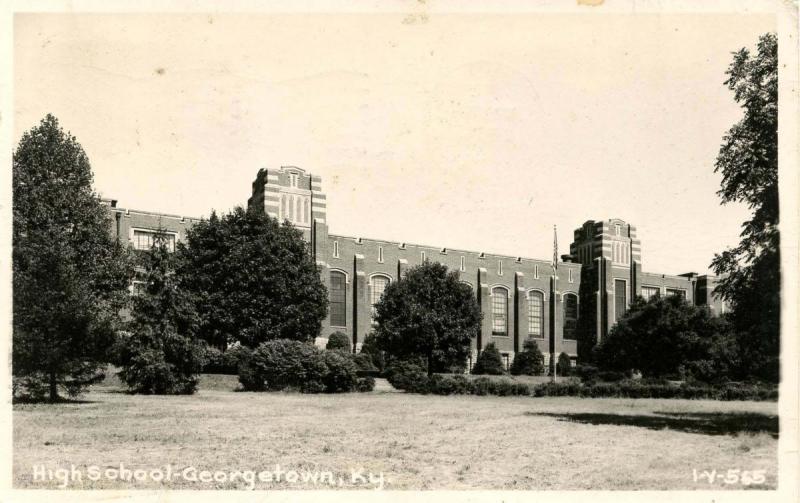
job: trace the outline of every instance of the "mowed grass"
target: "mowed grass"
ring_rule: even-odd
[[[269,470],[328,471],[345,480],[344,488],[375,487],[369,484],[350,484],[353,469],[383,475],[385,489],[743,489],[745,485],[693,480],[693,470],[765,470],[766,483],[748,489],[777,487],[777,404],[773,402],[721,402],[711,401],[452,396],[427,396],[399,393],[383,382],[370,394],[306,395],[295,393],[236,393],[236,376],[203,376],[199,393],[191,396],[137,396],[125,394],[114,378],[83,396],[84,403],[50,404],[18,404],[14,406],[14,485],[19,488],[56,488],[59,481],[33,481],[33,465],[43,465],[49,469],[94,466],[154,469],[170,465],[177,471],[191,466],[199,470]],[[238,489],[248,486],[243,480],[205,483],[179,480],[170,483],[83,479],[69,485],[75,488],[123,488]],[[256,489],[328,489],[311,481],[291,484],[284,479],[279,482],[256,482]]]

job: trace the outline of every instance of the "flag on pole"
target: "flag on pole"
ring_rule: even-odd
[[[557,227],[558,226],[554,225],[554,240],[553,261],[553,266],[554,270],[557,270],[558,259],[557,254]]]

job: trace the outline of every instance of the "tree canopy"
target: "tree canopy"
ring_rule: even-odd
[[[92,188],[93,177],[88,157],[75,137],[63,131],[55,117],[47,115],[38,126],[24,133],[13,155],[13,375],[24,380],[29,391],[56,400],[61,385],[73,396],[87,385],[103,377],[102,369],[121,321],[119,313],[128,300],[128,287],[133,271],[129,251],[113,237],[110,213]]]
[[[327,312],[327,292],[301,232],[286,222],[282,225],[264,213],[236,207],[229,213],[219,216],[215,212],[188,230],[186,241],[179,243],[177,272],[180,286],[193,295],[200,318],[198,336],[224,351],[228,344],[237,341],[251,349],[268,340],[282,339],[313,341],[320,331],[321,323]]]
[[[375,305],[375,335],[378,347],[386,352],[388,356],[397,358],[422,357],[427,359],[428,373],[446,370],[452,366],[463,366],[469,354],[471,338],[476,335],[480,325],[481,315],[475,296],[470,286],[461,282],[456,272],[448,272],[446,266],[432,262],[427,262],[408,270],[404,278],[387,286],[381,298]]]
[[[714,171],[722,174],[720,196],[723,204],[734,202],[745,203],[752,212],[752,217],[743,223],[740,244],[715,256],[711,264],[715,273],[723,276],[715,292],[730,303],[732,310],[731,319],[742,354],[739,373],[743,377],[755,377],[775,381],[779,380],[780,304],[779,203],[778,194],[778,145],[777,141],[778,105],[777,36],[769,32],[760,38],[755,55],[745,48],[735,53],[727,72],[726,84],[743,110],[743,117],[725,134]]]
[[[711,369],[706,368],[718,347],[727,345],[726,336],[728,332],[725,320],[711,315],[707,307],[689,304],[680,296],[652,297],[649,302],[639,297],[634,300],[626,313],[611,330],[609,334],[595,349],[595,359],[602,369],[620,371],[639,370],[645,377],[656,377],[677,376],[688,369],[704,367],[703,377],[710,375]]]

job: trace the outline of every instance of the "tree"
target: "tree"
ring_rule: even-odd
[[[571,359],[567,353],[561,352],[558,357],[557,362],[557,371],[558,375],[565,377],[571,375],[572,371]]]
[[[164,232],[157,232],[151,250],[139,252],[143,288],[138,291],[133,300],[131,334],[123,339],[119,352],[122,369],[118,374],[133,392],[148,394],[191,394],[196,390],[199,374],[207,360],[206,344],[195,337],[199,320],[190,295],[178,287],[174,272],[176,257],[168,250]]]
[[[596,348],[595,358],[599,366],[605,370],[621,371],[638,370],[646,377],[663,377],[679,375],[683,369],[694,368],[696,362],[713,362],[712,351],[716,341],[724,338],[726,333],[725,320],[712,316],[707,307],[689,304],[681,296],[670,296],[663,298],[655,297],[646,302],[640,297],[636,298],[628,310]]]
[[[516,354],[510,370],[511,375],[541,375],[545,372],[544,363],[544,357],[539,348],[535,340],[531,339],[526,339],[523,344],[523,351]]]
[[[760,38],[756,55],[744,48],[736,52],[727,72],[728,78],[725,83],[734,93],[734,99],[743,107],[744,115],[725,135],[714,169],[723,176],[719,193],[723,204],[734,202],[746,203],[752,213],[752,218],[743,223],[740,244],[715,256],[711,264],[716,274],[723,276],[714,292],[730,303],[732,310],[731,320],[741,352],[741,377],[756,377],[776,382],[779,378],[780,321],[780,280],[777,122],[778,103],[777,36],[769,32]]]
[[[326,349],[331,350],[341,350],[347,352],[351,352],[351,346],[350,341],[347,335],[341,332],[337,331],[330,336],[326,345]]]
[[[405,277],[388,285],[375,307],[376,335],[378,347],[392,357],[403,358],[418,356],[426,358],[428,374],[462,363],[467,359],[471,339],[479,330],[481,315],[475,298],[469,285],[460,282],[457,272],[448,272],[446,266],[438,263],[427,262],[408,270]]]
[[[379,371],[383,372],[386,366],[384,352],[378,347],[377,340],[374,332],[370,332],[365,338],[362,344],[360,353],[369,356],[373,364]]]
[[[214,213],[188,230],[186,242],[178,244],[178,273],[180,286],[195,296],[197,310],[201,315],[199,337],[224,351],[229,343],[236,341],[253,349],[265,341],[280,339],[311,341],[319,334],[322,320],[327,314],[327,293],[300,231],[287,223],[282,225],[262,212],[237,208],[221,217]]]
[[[63,387],[71,397],[104,377],[103,368],[121,321],[119,313],[128,300],[128,288],[133,272],[129,251],[111,235],[112,224],[110,214],[92,188],[92,173],[88,157],[75,137],[63,131],[55,117],[47,115],[38,126],[24,133],[13,155],[13,375],[25,382],[29,392],[54,401],[59,400],[59,387]]]
[[[494,343],[489,343],[480,353],[472,370],[471,373],[475,375],[501,375],[505,374],[505,370],[503,366],[501,355]]]

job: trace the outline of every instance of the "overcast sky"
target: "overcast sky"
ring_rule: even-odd
[[[425,18],[391,14],[309,15],[16,15],[15,20],[15,139],[51,112],[77,137],[91,159],[97,191],[124,207],[194,216],[245,204],[257,169],[293,165],[322,176],[331,233],[335,233],[546,259],[552,256],[552,225],[558,225],[560,253],[567,253],[573,230],[586,220],[619,217],[639,227],[645,272],[706,272],[714,253],[737,243],[746,208],[718,205],[719,176],[712,171],[723,133],[742,115],[724,81],[732,50],[754,46],[760,34],[776,29],[772,15],[438,15]]]

